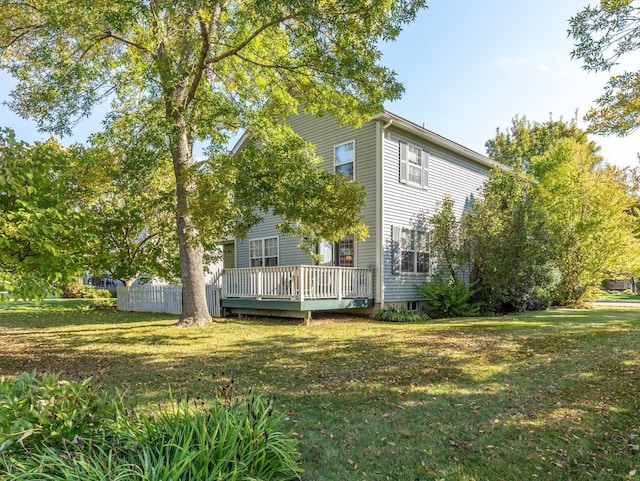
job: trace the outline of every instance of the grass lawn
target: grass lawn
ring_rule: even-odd
[[[600,298],[597,300],[606,301],[612,301],[633,302],[640,302],[640,295],[627,294],[620,292],[612,292],[602,291]]]
[[[24,303],[0,304],[0,376],[34,370],[60,371],[68,378],[91,376],[101,385],[125,389],[151,409],[166,399],[169,386],[176,397],[209,398],[214,389],[232,380],[239,395],[253,390],[274,395],[300,441],[305,480],[444,480],[448,481],[553,480],[640,480],[640,309],[559,310],[500,318],[481,318],[399,325],[363,320],[348,322],[315,322],[306,327],[294,321],[226,320],[201,328],[177,329],[175,316],[81,310],[78,302],[47,301],[38,307]]]

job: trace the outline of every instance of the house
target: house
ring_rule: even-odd
[[[227,241],[223,246],[223,307],[231,312],[254,314],[269,311],[276,315],[306,316],[310,311],[356,308],[372,309],[391,304],[417,311],[423,301],[415,288],[437,269],[437,261],[430,251],[427,232],[419,226],[419,217],[434,213],[444,196],[449,195],[455,202],[456,215],[460,216],[478,194],[493,167],[503,167],[486,157],[394,114],[384,111],[359,128],[339,125],[333,117],[291,116],[287,122],[298,134],[315,145],[324,169],[342,173],[360,182],[366,190],[366,202],[362,214],[369,228],[369,237],[357,243],[349,235],[337,243],[320,245],[321,265],[313,265],[309,254],[297,248],[297,239],[280,235],[276,229],[277,218],[270,216],[252,229],[247,238]],[[235,149],[240,149],[247,139],[241,139]]]

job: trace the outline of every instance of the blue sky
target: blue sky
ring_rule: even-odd
[[[506,129],[515,115],[524,116],[531,120],[546,121],[549,117],[571,119],[578,112],[579,120],[600,94],[609,75],[589,73],[583,70],[579,61],[571,59],[572,40],[567,37],[568,19],[588,4],[589,0],[539,0],[526,2],[503,0],[432,0],[428,8],[420,13],[417,21],[406,27],[395,42],[383,46],[383,63],[395,70],[405,87],[403,98],[386,106],[392,112],[481,153],[485,153],[484,142],[495,136],[496,128]],[[622,166],[638,166],[637,154],[640,150],[640,132],[628,137],[591,137],[602,146],[602,153],[607,161]],[[12,126],[19,138],[29,141],[47,138],[46,134],[38,133],[33,123],[18,118],[3,104],[0,108],[0,126]],[[100,129],[100,116],[80,124],[71,139],[62,139],[66,143],[85,140],[90,132]],[[6,100],[13,84],[5,73],[0,73],[0,101]],[[625,63],[630,67],[640,65],[637,56]]]
[[[581,61],[571,59],[573,40],[567,37],[568,20],[588,4],[589,0],[543,0],[529,1],[487,0],[433,0],[414,23],[407,27],[396,42],[385,46],[384,63],[396,71],[406,90],[401,100],[388,104],[387,108],[395,113],[481,153],[485,153],[484,143],[495,136],[496,128],[506,129],[515,115],[542,122],[550,118],[572,119],[578,111],[579,125],[585,126],[581,119],[601,92],[610,74],[583,71]],[[625,138],[591,136],[602,148],[602,154],[608,162],[623,166],[638,166],[637,154],[640,150],[640,132]],[[629,69],[640,66],[640,55],[625,62]]]

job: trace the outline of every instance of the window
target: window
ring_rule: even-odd
[[[419,301],[408,301],[407,306],[407,310],[411,312],[419,312]]]
[[[354,174],[355,146],[355,141],[351,141],[346,143],[338,145],[334,147],[334,158],[335,172],[345,174],[349,180],[354,180]]]
[[[429,155],[427,151],[416,145],[402,141],[401,140],[399,144],[400,154],[400,182],[426,189],[428,185],[428,165]]]
[[[335,248],[335,253],[334,257],[335,261],[335,265],[343,267],[354,267],[355,263],[355,244],[353,235],[347,235],[338,242],[334,244]]]
[[[396,272],[407,273],[430,273],[431,260],[429,234],[424,231],[395,227],[394,230],[394,240],[396,241],[397,259]]]
[[[277,237],[249,240],[250,262],[251,267],[256,267],[277,266],[278,264],[279,250],[278,239]]]

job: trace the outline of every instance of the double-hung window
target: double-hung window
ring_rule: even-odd
[[[399,141],[400,173],[400,182],[417,187],[427,189],[428,185],[428,171],[429,155],[427,151],[414,144],[403,141]]]
[[[335,173],[341,173],[347,176],[349,180],[354,180],[355,152],[355,141],[350,141],[334,147],[334,157]]]
[[[431,258],[429,233],[424,231],[402,228],[395,228],[397,256],[397,264],[396,271],[400,273],[420,273],[429,274],[431,269]]]
[[[279,246],[277,237],[273,237],[269,238],[249,240],[250,262],[251,267],[256,267],[277,266],[279,258]]]

